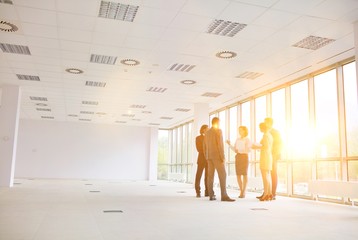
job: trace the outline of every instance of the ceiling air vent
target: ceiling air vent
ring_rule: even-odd
[[[178,108],[176,109],[175,110],[175,111],[184,112],[189,112],[190,110],[191,109]]]
[[[125,21],[133,22],[139,7],[139,6],[130,5],[113,2],[103,1],[101,1],[100,10],[99,9],[99,14],[98,16],[103,18],[114,19],[118,20]]]
[[[262,74],[263,76],[263,73],[251,72],[245,72],[241,74],[236,77],[237,78],[239,78],[252,79],[252,80],[257,78],[261,76]]]
[[[138,105],[134,104],[129,107],[131,108],[144,108],[147,106],[143,105]]]
[[[85,85],[87,86],[98,87],[103,87],[103,89],[106,85],[106,83],[104,82],[98,82],[90,81],[86,81]]]
[[[49,100],[45,97],[40,97],[30,96],[30,99],[36,101],[47,101]]]
[[[155,92],[162,93],[166,91],[168,89],[166,88],[154,87],[151,87],[145,91],[151,92]]]
[[[155,126],[159,126],[161,124],[159,123],[149,123],[149,125]]]
[[[130,119],[133,121],[141,121],[141,119]]]
[[[91,119],[88,119],[80,118],[79,121],[91,121]]]
[[[247,26],[246,24],[243,24],[235,22],[221,20],[215,19],[209,26],[207,32],[207,33],[224,36],[232,37],[236,35],[236,34]]]
[[[312,50],[316,50],[330,43],[336,41],[333,39],[331,39],[314,36],[310,36],[306,38],[293,45],[295,47],[308,49]]]
[[[37,111],[51,111],[51,109],[45,108],[36,108]]]
[[[104,64],[114,65],[116,63],[117,57],[112,56],[108,56],[102,55],[91,54],[90,62]]]
[[[202,96],[207,97],[217,97],[223,94],[219,93],[208,92],[203,94],[202,95]]]
[[[136,115],[134,114],[122,114],[123,117],[128,117],[132,118]]]
[[[54,119],[54,117],[52,116],[41,116],[42,119]]]
[[[40,81],[40,78],[38,76],[26,75],[16,74],[19,80],[23,80],[36,81]]]
[[[153,112],[149,111],[142,111],[143,114],[151,114]]]
[[[81,114],[94,114],[94,112],[88,111],[80,111]]]
[[[10,53],[20,54],[31,55],[29,48],[27,46],[19,45],[12,44],[0,43],[0,48],[1,48],[3,52]]]
[[[115,123],[126,123],[126,121],[115,121]]]
[[[176,63],[172,65],[171,65],[169,69],[171,71],[175,71],[188,72],[192,70],[196,65],[182,64]]]
[[[12,0],[11,0],[0,0],[0,3],[11,4],[12,6],[13,2]]]
[[[159,118],[161,119],[170,120],[174,118],[172,117],[164,117],[166,116]]]
[[[82,104],[87,105],[98,105],[98,101],[82,101]]]
[[[0,23],[0,30],[6,32],[16,32],[18,29],[19,28],[15,25],[9,22],[8,22],[1,20]]]
[[[68,114],[69,117],[78,117],[78,115],[76,114]]]

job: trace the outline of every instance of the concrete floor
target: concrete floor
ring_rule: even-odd
[[[358,240],[358,207],[283,197],[278,197],[277,201],[265,202],[259,202],[255,197],[258,193],[248,193],[245,199],[237,199],[238,191],[228,190],[229,195],[236,198],[235,202],[210,201],[206,198],[196,198],[194,189],[192,185],[168,182],[162,182],[102,181],[17,179],[13,188],[0,188],[0,240],[130,240],[135,239],[152,240],[181,240],[185,239],[206,240],[217,239],[262,240],[272,239],[283,240],[316,240],[321,239],[328,240],[333,239]],[[215,193],[219,194],[218,188]]]

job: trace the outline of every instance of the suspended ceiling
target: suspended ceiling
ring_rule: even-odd
[[[358,20],[358,0],[160,0],[114,0],[110,1],[90,0],[0,0],[0,88],[5,85],[20,85],[22,92],[20,118],[47,121],[63,121],[141,126],[155,126],[161,128],[169,128],[193,118],[195,103],[208,103],[211,111],[224,107],[264,91],[269,90],[337,62],[354,56],[354,38],[353,23]]]

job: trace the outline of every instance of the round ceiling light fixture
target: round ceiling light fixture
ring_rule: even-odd
[[[18,30],[18,27],[15,25],[11,23],[4,21],[0,21],[0,29],[1,31],[10,32],[14,32]]]
[[[191,85],[196,83],[196,81],[192,80],[182,80],[181,83],[187,85]]]
[[[238,55],[234,52],[230,51],[220,51],[222,52],[218,52],[216,55],[216,57],[221,58],[228,59],[236,57]]]
[[[139,61],[132,59],[124,59],[120,61],[121,63],[128,66],[132,66],[139,65],[140,63]]]
[[[83,70],[75,68],[69,68],[65,70],[67,72],[73,74],[82,74],[83,72]]]

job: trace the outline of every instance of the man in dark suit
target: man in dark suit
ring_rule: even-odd
[[[224,149],[223,138],[221,129],[219,129],[219,118],[215,117],[212,120],[212,127],[206,132],[204,140],[204,151],[205,157],[208,162],[208,188],[210,200],[216,200],[213,189],[213,186],[215,170],[217,171],[219,178],[221,193],[221,201],[236,201],[230,198],[227,194],[226,187],[226,172],[224,162],[225,162]]]

